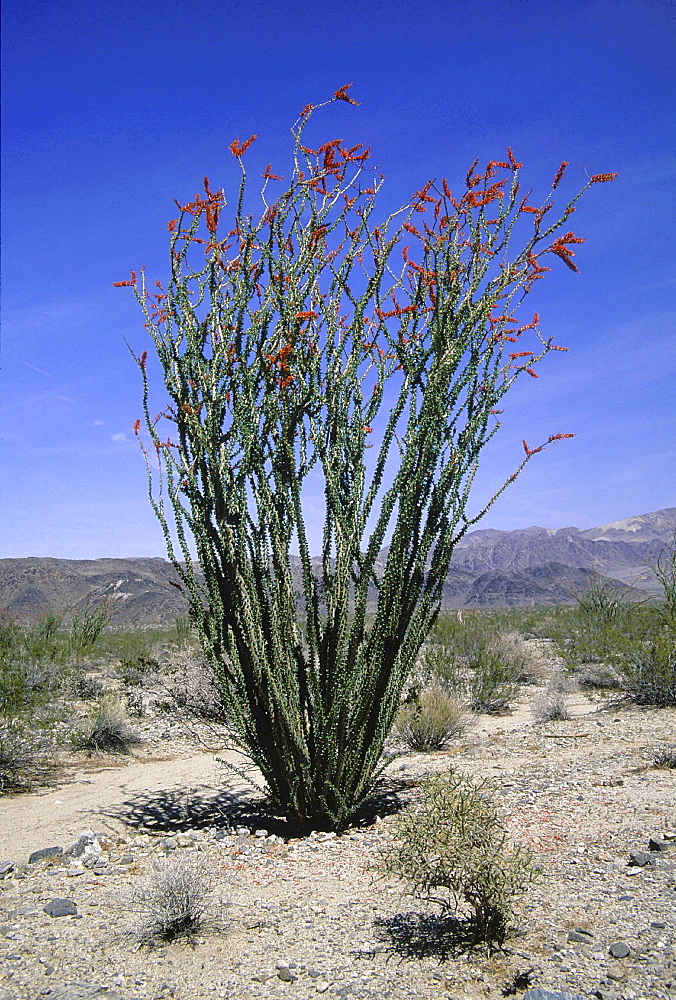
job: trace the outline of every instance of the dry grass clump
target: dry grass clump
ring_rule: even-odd
[[[130,730],[125,710],[122,704],[113,696],[107,695],[102,698],[97,712],[84,732],[77,735],[74,739],[75,746],[79,749],[89,752],[129,753],[132,747],[141,743],[142,739]]]
[[[534,700],[532,708],[534,720],[539,723],[543,723],[551,721],[565,721],[571,718],[566,702],[565,694],[561,691],[554,688],[548,688],[537,696]]]
[[[657,768],[676,769],[676,744],[675,746],[662,748],[653,754],[653,766]]]
[[[181,938],[192,940],[203,926],[210,911],[211,898],[215,887],[215,880],[202,856],[191,854],[154,861],[152,870],[144,881],[135,888],[129,902],[131,909],[139,915],[139,923],[135,933],[140,942],[148,945],[175,940]]]
[[[404,705],[397,716],[392,735],[409,749],[418,752],[426,752],[443,749],[448,740],[460,733],[467,725],[467,715],[459,701],[436,679],[432,679],[422,690],[413,694],[409,704]]]

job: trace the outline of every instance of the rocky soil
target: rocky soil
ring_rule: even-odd
[[[238,759],[224,750],[218,734],[195,722],[189,728],[165,716],[140,720],[137,728],[146,741],[130,758],[73,758],[60,786],[0,800],[0,1000],[85,1000],[200,1000],[204,998],[335,998],[480,1000],[508,995],[548,997],[548,991],[601,1000],[665,1000],[676,997],[676,769],[654,767],[653,755],[676,742],[676,709],[649,710],[576,694],[572,720],[536,723],[529,707],[538,691],[530,686],[511,715],[480,718],[442,754],[401,756],[391,764],[382,797],[345,833],[299,836],[278,817],[265,813],[257,794],[215,758]],[[392,879],[373,878],[379,852],[391,837],[395,806],[415,799],[417,782],[426,773],[451,766],[478,777],[492,777],[510,837],[533,848],[544,874],[526,893],[516,930],[502,953],[471,952]],[[153,865],[177,863],[200,863],[214,881],[206,923],[192,943],[177,940],[152,947],[140,942],[136,904]]]

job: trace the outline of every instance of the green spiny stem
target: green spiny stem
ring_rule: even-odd
[[[210,663],[217,677],[234,735],[260,769],[273,798],[289,815],[315,825],[343,826],[367,794],[382,766],[384,745],[408,674],[434,621],[454,546],[540,449],[529,449],[516,472],[471,519],[466,512],[480,454],[499,426],[495,417],[500,400],[554,347],[537,333],[537,319],[518,328],[514,312],[543,272],[542,255],[554,254],[571,268],[573,233],[550,239],[566,222],[575,198],[548,229],[540,226],[550,199],[538,210],[519,201],[519,163],[490,163],[482,175],[470,169],[462,198],[430,182],[379,226],[371,222],[383,178],[365,183],[366,150],[328,142],[315,153],[303,145],[303,133],[315,109],[306,109],[294,127],[294,168],[289,186],[274,203],[268,201],[269,169],[265,173],[262,216],[245,215],[245,144],[232,144],[243,173],[233,223],[224,239],[218,232],[225,196],[209,187],[170,223],[171,277],[167,290],[153,293],[133,275],[132,282],[159,360],[170,402],[158,419],[151,415],[145,353],[138,359],[143,375],[145,422],[157,463],[146,449],[150,499]],[[310,473],[320,474],[325,487],[321,555],[313,560],[302,502]],[[535,338],[534,351],[509,351],[526,333]],[[508,256],[517,232],[533,221],[518,253]],[[165,441],[157,428],[161,419],[175,425]],[[332,100],[349,100],[343,87]]]

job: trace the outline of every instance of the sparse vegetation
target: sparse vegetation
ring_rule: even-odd
[[[124,706],[115,696],[107,695],[102,698],[96,713],[84,732],[74,736],[73,741],[77,749],[84,750],[88,752],[129,753],[132,747],[141,743],[141,738],[130,730]]]
[[[520,682],[529,677],[528,656],[515,640],[494,629],[493,624],[476,613],[460,620],[456,617],[445,616],[439,620],[422,652],[419,663],[424,675],[437,678],[452,692],[465,701],[473,711],[490,713],[504,710],[517,693]]]
[[[533,703],[533,716],[536,722],[541,723],[558,720],[563,721],[570,719],[570,713],[567,707],[565,693],[559,688],[554,685],[550,685],[536,697]]]
[[[25,733],[15,726],[0,727],[0,795],[28,791],[38,786],[48,784],[53,780],[58,771],[58,766],[54,758],[51,748],[43,737],[39,735]]]
[[[653,758],[653,766],[657,768],[676,769],[676,745],[673,746],[661,748],[654,753]]]
[[[182,938],[192,939],[203,925],[214,888],[214,879],[199,855],[185,855],[154,862],[152,870],[146,880],[136,888],[130,901],[131,907],[140,915],[140,925],[135,933],[141,942],[150,945]]]
[[[404,880],[413,896],[440,906],[443,914],[469,920],[475,939],[484,943],[491,950],[502,945],[508,935],[516,903],[538,872],[530,853],[521,846],[510,846],[488,783],[475,781],[452,771],[427,778],[420,786],[420,801],[397,817],[394,840],[382,856],[383,873]]]
[[[410,750],[424,752],[442,749],[451,738],[462,731],[467,721],[467,715],[457,698],[453,697],[439,680],[433,679],[421,690],[412,690],[407,703],[402,706],[395,722],[393,736]]]

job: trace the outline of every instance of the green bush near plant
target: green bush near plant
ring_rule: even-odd
[[[577,605],[558,617],[549,631],[556,648],[571,672],[579,676],[582,686],[618,685],[634,702],[659,707],[676,705],[676,601],[674,597],[676,569],[676,552],[668,547],[662,553],[654,570],[664,590],[664,600],[632,601],[622,592],[592,581],[587,591],[577,597]]]
[[[473,711],[490,713],[504,710],[517,693],[521,682],[526,678],[528,671],[528,657],[515,645],[505,641],[501,633],[495,630],[491,621],[479,615],[472,615],[462,620],[444,617],[433,630],[419,660],[419,667],[426,676],[438,678],[449,690],[465,700]]]
[[[483,943],[491,950],[502,945],[507,938],[517,902],[539,872],[529,851],[523,846],[510,846],[488,783],[474,781],[453,771],[427,778],[421,785],[419,802],[399,815],[395,824],[395,838],[382,853],[382,871],[385,876],[396,876],[408,884],[408,891],[417,898],[438,905],[444,915],[469,918],[475,940]]]

